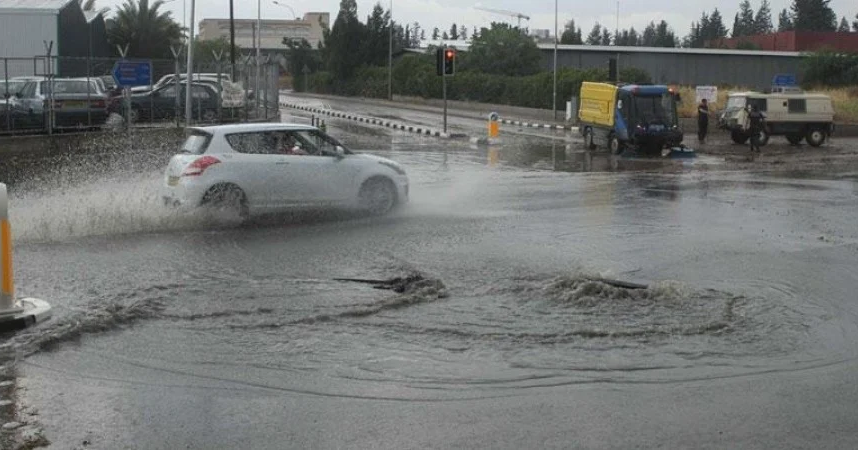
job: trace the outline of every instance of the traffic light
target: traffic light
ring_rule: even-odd
[[[452,48],[441,47],[436,50],[436,72],[438,76],[447,75],[453,75],[455,72],[456,50]]]

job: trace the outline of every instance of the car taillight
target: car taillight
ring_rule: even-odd
[[[182,176],[197,176],[201,175],[205,170],[213,165],[217,164],[221,162],[220,160],[212,156],[204,156],[197,159],[187,166],[182,173]]]
[[[94,108],[104,108],[106,107],[106,103],[105,100],[95,100],[91,102],[91,107]]]

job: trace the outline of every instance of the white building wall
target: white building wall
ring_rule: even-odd
[[[32,75],[35,70],[40,75],[45,73],[44,58],[46,52],[44,41],[54,42],[52,54],[56,56],[58,26],[56,13],[17,12],[0,10],[0,80],[10,77]],[[39,57],[34,70],[34,57]]]

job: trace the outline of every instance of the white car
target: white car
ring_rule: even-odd
[[[243,219],[249,216],[298,208],[323,206],[360,208],[379,216],[408,201],[409,183],[405,170],[394,161],[371,155],[352,153],[334,139],[314,127],[295,124],[267,123],[263,124],[243,124],[190,128],[180,154],[173,156],[166,170],[161,196],[165,205],[186,210],[202,207],[231,211]]]

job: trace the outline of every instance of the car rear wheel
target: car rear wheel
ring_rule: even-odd
[[[372,178],[364,183],[360,191],[359,198],[361,207],[373,215],[379,216],[389,213],[396,205],[396,192],[392,183],[389,179],[383,178]]]
[[[786,138],[790,144],[795,145],[799,145],[804,138],[801,134],[787,134]]]
[[[821,130],[817,128],[808,131],[806,138],[808,144],[814,147],[818,147],[822,145],[825,141],[826,137],[825,133]]]
[[[623,146],[619,139],[616,135],[612,134],[609,138],[608,146],[611,153],[617,155],[623,152]]]
[[[740,131],[732,131],[731,134],[731,138],[735,144],[744,144],[748,142],[749,136],[746,134]]]
[[[243,221],[249,217],[249,209],[246,196],[242,190],[237,186],[229,184],[220,184],[209,189],[204,196],[202,202],[202,206],[213,212],[227,214]]]

